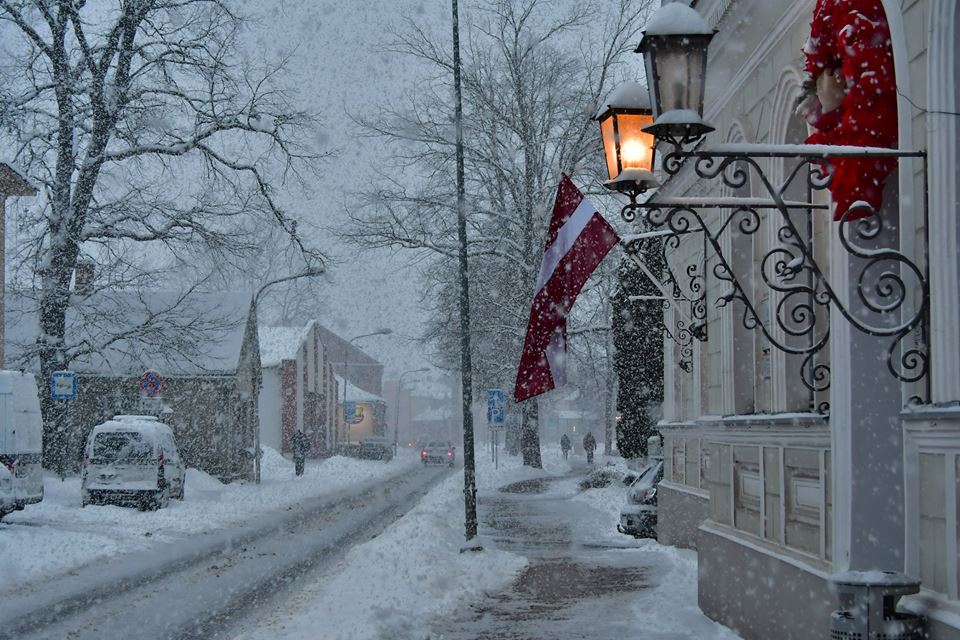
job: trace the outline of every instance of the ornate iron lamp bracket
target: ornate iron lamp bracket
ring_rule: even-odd
[[[673,326],[663,324],[665,335],[678,346],[680,353],[679,365],[684,371],[692,372],[694,340],[702,342],[707,340],[706,274],[703,261],[694,261],[681,268],[682,277],[677,277],[677,271],[668,259],[668,255],[680,246],[683,236],[664,230],[623,237],[623,241],[627,255],[638,266],[660,295],[648,296],[631,296],[630,301],[661,301],[664,311],[674,310]],[[647,265],[634,247],[640,241],[657,241],[658,265]],[[702,254],[706,255],[706,240]]]
[[[919,263],[898,249],[883,245],[894,226],[866,203],[857,203],[835,223],[839,241],[849,258],[852,305],[839,295],[816,260],[811,231],[813,211],[829,209],[811,202],[789,200],[786,195],[793,185],[804,182],[810,191],[827,190],[832,178],[828,165],[838,159],[919,159],[926,177],[925,152],[855,147],[828,147],[808,145],[760,145],[738,144],[685,152],[678,144],[664,159],[663,168],[673,177],[690,161],[694,173],[704,181],[717,181],[735,192],[755,178],[764,197],[731,197],[663,198],[639,202],[634,196],[621,214],[630,223],[642,209],[649,228],[670,230],[672,237],[699,230],[716,257],[712,275],[729,286],[717,301],[718,308],[737,300],[743,307],[742,326],[761,331],[767,341],[782,352],[803,357],[801,380],[811,392],[826,391],[830,382],[829,365],[816,357],[828,343],[831,307],[836,309],[850,325],[868,335],[891,339],[887,351],[887,367],[893,376],[904,383],[925,380],[928,368],[927,340],[929,300],[928,267],[925,256]],[[759,261],[760,273],[737,273],[720,237],[731,231],[743,236],[754,236],[766,224],[773,224],[775,240]],[[780,159],[784,163],[782,178],[776,183],[760,163],[765,159]],[[768,312],[760,307],[760,284],[775,303]],[[920,337],[912,346],[904,340],[917,329]],[[926,229],[926,202],[921,207]],[[830,407],[823,402],[817,409],[827,411]],[[710,209],[718,210],[720,215],[707,215]]]

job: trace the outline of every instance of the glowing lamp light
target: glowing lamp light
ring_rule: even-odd
[[[677,141],[691,141],[715,129],[703,120],[704,91],[706,76],[708,45],[717,31],[709,26],[696,10],[679,1],[663,5],[653,16],[642,32],[642,38],[635,52],[643,54],[648,84],[650,82],[654,122],[646,130],[662,140]]]
[[[604,184],[607,188],[628,193],[641,193],[660,184],[653,174],[656,141],[653,135],[644,130],[654,123],[648,89],[640,83],[624,83],[614,89],[601,106],[594,118],[600,126],[608,174],[608,179]]]

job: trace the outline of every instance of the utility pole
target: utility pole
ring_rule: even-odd
[[[395,454],[398,453],[399,441],[398,433],[399,427],[400,398],[403,387],[403,381],[405,376],[409,374],[425,372],[429,371],[429,369],[425,367],[422,368],[407,370],[401,373],[399,377],[396,395],[394,429],[394,438]]]
[[[465,538],[469,542],[477,536],[476,487],[474,451],[474,435],[472,415],[472,374],[467,250],[463,126],[458,1],[452,0],[453,36],[453,53],[455,108],[457,213],[457,222],[459,246],[459,294],[461,349],[461,373],[464,462]]]

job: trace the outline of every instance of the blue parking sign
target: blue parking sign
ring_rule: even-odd
[[[488,389],[487,398],[487,422],[493,424],[504,424],[504,415],[505,397],[503,389]]]
[[[50,386],[51,398],[55,399],[66,400],[76,399],[77,395],[77,377],[75,372],[69,371],[56,371],[51,374]]]

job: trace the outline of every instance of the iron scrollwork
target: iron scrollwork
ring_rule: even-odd
[[[699,230],[678,225],[676,232],[652,236],[659,240],[657,250],[657,263],[648,275],[656,280],[657,287],[663,295],[662,305],[665,312],[676,306],[679,310],[671,326],[665,323],[663,327],[667,338],[674,342],[679,350],[678,366],[689,374],[693,369],[694,340],[703,342],[707,340],[707,284],[703,261],[696,259],[688,264],[679,266],[672,264],[669,256],[677,252],[686,236]],[[632,203],[624,207],[624,219],[628,221],[635,220],[639,207],[632,198]],[[706,256],[705,244],[702,253]]]
[[[925,158],[924,153],[869,149],[842,149],[832,153],[804,145],[758,146],[753,150],[742,144],[735,149],[696,150],[687,152],[678,147],[666,155],[662,166],[668,174],[675,175],[691,160],[694,173],[704,181],[718,180],[734,193],[757,179],[765,198],[668,198],[627,205],[624,212],[636,219],[638,209],[646,209],[645,221],[653,228],[670,230],[672,238],[699,230],[716,258],[711,275],[728,286],[716,302],[718,308],[737,301],[742,307],[741,324],[749,330],[759,330],[770,344],[784,353],[800,358],[800,379],[809,392],[825,392],[830,386],[830,366],[817,357],[829,342],[831,308],[836,308],[849,324],[867,335],[891,339],[886,352],[888,369],[897,380],[910,383],[925,379],[928,367],[926,336],[929,299],[927,264],[918,265],[900,250],[883,245],[891,232],[880,213],[865,203],[857,203],[835,223],[839,241],[850,258],[852,292],[858,304],[849,306],[836,292],[815,260],[811,233],[813,212],[826,206],[788,200],[787,194],[802,178],[805,191],[819,191],[829,188],[832,176],[826,165],[834,157],[866,157]],[[774,225],[776,242],[759,258],[759,274],[752,265],[750,274],[737,274],[732,257],[724,252],[720,236],[730,232],[745,237],[756,236],[765,223]],[[775,184],[760,162],[760,158],[779,158],[796,163],[784,169],[782,182]],[[706,295],[706,274],[688,271],[692,291]],[[758,291],[765,290],[774,303],[771,309],[758,309]],[[706,317],[706,308],[694,305],[691,325]],[[721,215],[705,218],[705,209],[720,209]],[[828,403],[820,402],[815,408],[823,413],[829,410]],[[919,331],[916,343],[907,345],[907,337]]]

